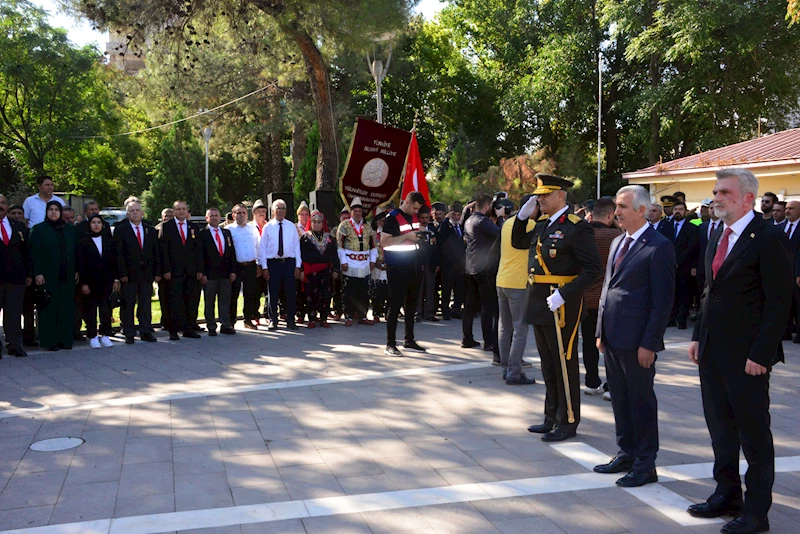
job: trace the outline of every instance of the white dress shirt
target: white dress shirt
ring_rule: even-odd
[[[43,200],[38,193],[27,198],[26,199],[23,204],[24,217],[28,220],[28,227],[31,228],[36,224],[43,222],[45,220],[46,210],[46,206],[48,202],[53,201],[59,202],[63,207],[65,204],[64,200],[54,195],[47,201]]]
[[[726,259],[730,253],[738,240],[745,229],[755,217],[753,210],[749,210],[746,214],[738,220],[728,227],[726,224],[725,229],[730,228],[733,232],[729,235],[728,242],[728,246],[726,254]],[[720,236],[720,241],[723,239]],[[722,235],[724,235],[724,230]]]
[[[208,227],[211,232],[212,241],[214,242],[215,247],[219,252],[219,247],[221,243],[222,249],[221,253],[224,254],[225,248],[225,237],[220,227],[214,228],[209,225]],[[219,242],[218,244],[217,237],[219,235]]]
[[[92,237],[92,239],[96,247],[101,258],[102,258],[102,236],[97,236],[99,237]]]
[[[144,244],[145,235],[145,231],[141,223],[138,225],[131,223],[130,224],[133,231],[134,236],[139,244],[139,236],[141,239],[140,248],[143,248]],[[137,233],[138,230],[138,235]]]
[[[800,221],[796,221],[792,223],[787,220],[787,225],[785,229],[783,230],[785,231],[788,238],[790,239],[797,228],[798,222]]]
[[[711,240],[710,239],[713,231],[715,231],[723,224],[721,220],[717,219],[719,220],[713,221],[715,220],[709,220],[709,223],[707,229],[707,239]],[[712,227],[713,224],[713,229]]]
[[[568,210],[569,206],[565,206],[565,207],[549,217],[548,227],[553,224],[556,220]]]
[[[686,223],[686,219],[682,219],[681,221],[675,222],[674,229],[674,235],[676,241],[678,237],[683,225]]]
[[[625,240],[628,238],[632,238],[631,244],[629,247],[636,243],[641,236],[648,228],[649,223],[644,225],[632,234],[626,231],[626,235],[620,243],[615,252],[614,258],[614,262],[616,262],[617,257],[624,245]]]
[[[5,229],[6,231],[6,235],[9,237],[9,243],[12,237],[12,231],[10,223],[7,216],[0,221],[0,223]],[[0,237],[1,239],[2,235],[0,232]]]
[[[296,268],[300,268],[302,264],[300,249],[300,242],[295,225],[291,221],[284,219],[279,227],[278,219],[271,219],[263,228],[260,241],[258,261],[262,268],[267,269],[267,260],[281,258],[294,258],[296,264]],[[283,240],[283,256],[278,255],[279,240],[278,239],[280,230],[282,230]]]
[[[260,235],[256,226],[252,224],[247,223],[243,226],[239,226],[235,222],[226,226],[231,234],[236,256],[237,263],[248,263],[258,260]]]

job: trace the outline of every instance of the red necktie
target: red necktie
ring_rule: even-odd
[[[629,249],[630,245],[633,241],[633,237],[626,237],[625,241],[622,248],[616,258],[613,271],[615,272],[621,264]]]
[[[143,242],[142,237],[140,231],[140,229],[137,225],[136,229],[137,239],[141,250],[143,247]]]
[[[716,222],[712,222],[712,223],[710,226],[710,231],[708,236],[710,240],[710,238],[714,233],[716,226]]]
[[[185,223],[179,222],[178,224],[179,226],[182,242],[185,246],[186,238],[183,228],[183,224]]]
[[[216,228],[215,233],[216,241],[219,253],[221,257],[222,257],[224,253],[223,250],[223,246],[220,237],[218,228],[217,230]]]
[[[10,240],[4,224],[0,220],[0,229],[2,229],[2,238],[5,245],[8,246]]]
[[[729,243],[729,237],[732,232],[732,228],[726,228],[723,234],[723,236],[719,244],[712,262],[712,268],[713,278],[715,278],[725,259],[727,254]]]

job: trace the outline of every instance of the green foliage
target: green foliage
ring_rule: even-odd
[[[142,194],[146,215],[149,220],[160,220],[160,210],[171,205],[177,200],[186,200],[193,215],[204,215],[207,206],[221,206],[222,202],[217,194],[218,184],[215,178],[210,176],[208,205],[205,201],[205,167],[203,151],[188,122],[182,122],[173,126],[161,142],[158,153],[158,162],[152,174],[152,181],[149,189]]]
[[[299,166],[293,186],[294,197],[298,204],[303,200],[307,200],[311,191],[315,189],[316,181],[316,171],[319,143],[319,128],[317,123],[314,123],[309,131],[307,135],[305,156]]]
[[[453,150],[448,163],[447,169],[440,179],[429,182],[429,186],[432,199],[450,204],[454,202],[468,202],[474,195],[477,190],[478,183],[474,176],[467,167],[467,158],[466,149],[463,142],[459,142]]]

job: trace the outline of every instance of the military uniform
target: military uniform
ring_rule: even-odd
[[[533,325],[546,390],[545,407],[545,423],[530,431],[545,433],[544,441],[559,441],[573,436],[580,420],[580,384],[577,351],[577,337],[583,302],[583,294],[602,274],[603,268],[591,225],[572,213],[570,206],[552,215],[546,215],[540,218],[531,232],[527,232],[527,222],[515,217],[512,235],[513,246],[519,248],[530,247],[527,322]],[[549,308],[547,300],[556,289],[565,301],[558,310],[562,341],[565,354],[569,388],[575,421],[569,423],[562,368],[554,315]],[[538,174],[538,187],[533,194],[544,195],[571,187],[573,183],[558,177]]]

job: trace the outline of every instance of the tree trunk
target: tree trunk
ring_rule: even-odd
[[[264,196],[274,192],[283,192],[282,165],[282,157],[280,143],[280,138],[276,133],[263,134],[261,141],[262,174],[264,185]]]
[[[307,131],[307,125],[301,119],[294,123],[292,130],[291,151],[292,168],[291,173],[293,183],[297,178],[299,168],[306,155]]]
[[[659,161],[660,129],[660,120],[657,107],[654,103],[651,110],[650,125],[650,139],[648,156],[649,164],[654,165]],[[658,57],[655,53],[650,56],[649,74],[651,87],[654,94],[659,85],[659,76]]]
[[[614,109],[614,105],[619,99],[618,83],[616,81],[617,75],[619,74],[623,61],[624,52],[622,39],[618,38],[613,60],[610,65],[609,77],[611,80],[607,87],[607,93],[604,102],[604,121],[606,137],[606,175],[611,178],[616,178],[618,172],[619,158],[619,135],[617,127],[617,117]]]

